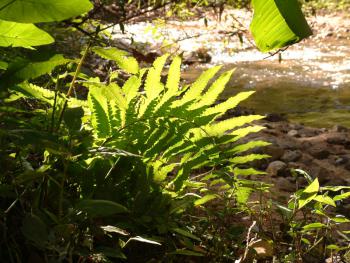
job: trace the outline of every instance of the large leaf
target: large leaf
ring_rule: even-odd
[[[1,76],[0,81],[4,84],[10,85],[13,84],[23,82],[24,80],[28,80],[33,79],[51,72],[58,66],[66,64],[72,60],[65,58],[61,54],[57,54],[43,60],[37,61],[38,60],[19,59],[9,65],[7,71]]]
[[[89,0],[0,0],[0,18],[5,20],[12,21],[27,23],[49,22],[54,21],[59,21],[74,17],[87,12],[93,7]]]
[[[303,15],[297,0],[254,0],[252,1],[254,12],[253,19],[250,28],[257,46],[262,52],[266,52],[296,43],[313,34],[304,16]]]
[[[84,199],[86,200],[81,200],[76,206],[77,209],[83,211],[87,213],[92,217],[103,217],[112,215],[117,214],[126,213],[128,212],[127,208],[126,208],[120,204],[107,200],[98,200]]]
[[[25,24],[0,20],[0,46],[5,47],[18,47],[31,48],[34,46],[44,45],[49,44],[54,42],[54,40],[49,34],[32,24]]]

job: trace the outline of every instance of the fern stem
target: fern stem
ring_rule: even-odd
[[[75,87],[76,80],[80,72],[83,62],[84,62],[91,47],[92,42],[90,41],[87,46],[78,64],[69,88],[67,92],[65,100],[64,105],[60,114],[58,123],[57,130],[58,131],[61,125],[63,118],[63,116],[68,104],[68,99],[71,95]]]

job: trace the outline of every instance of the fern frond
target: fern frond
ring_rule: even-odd
[[[247,143],[236,146],[235,147],[231,149],[226,151],[225,153],[228,154],[235,154],[244,152],[258,147],[262,147],[270,145],[271,143],[263,141],[259,141],[259,140],[257,141],[251,141]]]
[[[238,129],[230,133],[230,136],[234,136],[234,139],[226,141],[229,142],[233,142],[246,136],[251,133],[256,133],[266,128],[266,127],[258,125],[253,125],[255,126],[251,126],[243,128]]]
[[[200,96],[207,85],[208,83],[221,68],[221,66],[216,66],[214,67],[209,69],[202,73],[198,79],[193,83],[184,95],[183,98],[173,103],[173,107],[178,107],[190,101],[197,100]]]
[[[92,51],[101,57],[105,59],[112,60],[116,62],[119,67],[128,73],[133,74],[137,74],[139,71],[139,67],[138,63],[136,59],[132,57],[129,57],[127,52],[118,49],[113,47],[106,48],[98,47],[94,47],[93,46]]]
[[[197,108],[205,106],[209,106],[215,102],[224,89],[227,83],[230,79],[234,71],[234,69],[233,69],[221,75],[209,88],[200,98],[199,101],[191,105],[190,109]]]
[[[125,95],[126,101],[126,103],[128,103],[139,94],[139,90],[142,82],[141,78],[140,78],[136,76],[131,76],[124,84],[122,88],[123,91]]]
[[[161,82],[161,73],[167,59],[169,55],[167,54],[166,54],[160,57],[159,57],[154,61],[153,66],[149,69],[145,82],[145,87],[144,87],[147,99],[149,101],[153,99],[159,95],[164,89],[164,85]]]
[[[88,97],[89,106],[91,110],[91,118],[92,118],[91,122],[94,129],[98,138],[105,138],[109,136],[111,132],[110,121],[109,122],[107,100],[97,94],[94,94],[94,92],[90,90]]]
[[[249,97],[256,92],[254,91],[249,91],[245,92],[241,92],[236,95],[237,96],[231,97],[224,102],[223,102],[212,107],[205,110],[204,115],[220,114],[220,115],[225,113],[227,110],[235,108],[238,104]]]
[[[244,176],[255,175],[259,175],[266,174],[266,172],[260,171],[253,168],[242,169],[242,168],[235,167],[233,170],[234,175],[237,176],[239,175]]]
[[[179,90],[180,76],[181,62],[181,58],[176,56],[170,66],[167,79],[166,86],[165,85],[166,90],[164,94],[155,109],[157,113],[161,114],[161,112],[167,108],[170,108],[171,104],[176,100],[176,95],[178,94]]]
[[[17,91],[15,92],[19,93],[28,98],[37,99],[50,104],[52,106],[54,102],[55,92],[41,87],[35,85],[27,82],[24,82],[20,84],[13,87],[12,90]]]
[[[250,155],[240,156],[239,156],[229,159],[229,162],[235,165],[242,164],[243,164],[257,160],[265,159],[270,157],[269,155],[263,154],[248,154]]]
[[[168,76],[166,84],[167,93],[170,94],[167,96],[173,95],[177,93],[179,89],[180,77],[181,62],[181,58],[177,56],[177,57],[174,58],[171,64],[169,69]]]
[[[260,119],[264,118],[264,116],[258,115],[249,115],[247,116],[242,116],[236,117],[221,121],[217,123],[212,124],[207,127],[206,128],[206,132],[211,135],[214,136],[218,136],[222,135],[227,131],[244,125]]]

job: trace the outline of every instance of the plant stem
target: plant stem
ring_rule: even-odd
[[[85,60],[88,53],[91,47],[92,42],[90,41],[87,46],[78,64],[69,88],[67,92],[65,100],[64,105],[60,114],[58,123],[57,130],[58,131],[61,125],[63,118],[64,113],[67,107],[68,101],[68,99],[71,95],[75,87],[75,83],[78,76],[80,72],[82,65]]]

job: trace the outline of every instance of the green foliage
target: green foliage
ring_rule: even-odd
[[[296,43],[313,34],[305,19],[301,11],[299,4],[297,0],[283,1],[285,0],[253,0],[254,16],[250,28],[258,47],[261,51],[266,52]]]
[[[218,71],[219,67],[207,70],[191,85],[182,87],[180,79],[181,58],[176,57],[171,63],[166,81],[162,82],[162,71],[169,55],[158,57],[150,68],[139,69],[129,55],[95,47],[94,52],[105,58],[113,58],[121,68],[132,74],[128,79],[105,83],[96,78],[79,79],[79,84],[89,89],[87,100],[78,100],[62,93],[61,88],[67,75],[51,72],[58,65],[63,65],[70,61],[58,54],[47,61],[10,66],[2,79],[7,79],[12,73],[18,83],[11,88],[11,96],[7,100],[8,104],[24,101],[35,103],[37,108],[30,122],[23,122],[20,118],[22,111],[8,107],[7,126],[1,134],[0,140],[8,151],[3,156],[19,169],[8,169],[1,179],[2,184],[18,187],[20,203],[26,202],[22,197],[31,189],[27,196],[28,208],[19,206],[5,208],[12,213],[5,213],[6,218],[19,213],[27,216],[18,218],[23,230],[17,234],[31,245],[19,242],[15,245],[23,248],[24,253],[33,246],[51,259],[67,259],[70,255],[82,257],[100,255],[104,258],[133,258],[128,252],[135,242],[161,247],[166,250],[169,258],[181,255],[201,256],[205,251],[196,251],[193,244],[201,242],[181,219],[191,209],[204,207],[221,196],[210,188],[218,187],[239,193],[241,188],[249,188],[252,193],[255,186],[240,178],[240,174],[259,174],[253,169],[245,169],[250,162],[267,156],[245,153],[250,149],[266,145],[260,141],[240,144],[239,139],[250,133],[260,131],[262,127],[249,124],[253,121],[261,119],[259,115],[243,116],[223,119],[224,114],[242,100],[250,96],[253,92],[245,92],[220,103],[215,102],[234,71],[225,72],[209,85],[210,81]],[[27,81],[49,72],[54,76],[45,89]],[[7,258],[12,257],[17,253],[11,246],[2,257]],[[88,236],[102,238],[103,242],[90,242]],[[39,164],[33,160],[32,151],[42,160]],[[4,201],[10,206],[13,201],[10,195]],[[89,248],[85,254],[81,252],[87,242]],[[68,242],[73,242],[70,251],[66,249]],[[124,68],[118,59],[126,59]],[[73,75],[79,76],[79,66]]]
[[[0,19],[1,19],[23,23],[33,23],[46,22],[59,21],[74,17],[87,12],[93,7],[89,0],[57,0],[53,1],[39,0],[24,1],[20,0],[0,0]]]
[[[43,45],[50,44],[54,42],[54,40],[49,34],[32,24],[25,24],[0,20],[0,46],[5,47],[18,47],[31,48],[34,46],[38,46]]]
[[[218,120],[225,112],[231,108],[232,104],[223,103],[215,105],[214,110],[210,107],[223,90],[233,71],[225,72],[211,85],[205,90],[210,79],[219,68],[210,69],[202,74],[197,81],[186,90],[179,86],[179,78],[180,62],[177,57],[170,67],[168,78],[165,87],[160,81],[161,71],[166,60],[166,55],[156,60],[153,65],[148,71],[144,87],[145,93],[133,93],[134,97],[127,96],[124,92],[125,88],[114,85],[105,85],[101,83],[89,83],[89,102],[94,130],[98,139],[102,139],[103,146],[112,148],[117,147],[125,151],[141,156],[149,170],[149,176],[157,179],[158,182],[166,179],[166,174],[173,173],[176,169],[179,174],[169,182],[169,186],[174,185],[176,189],[180,189],[193,171],[207,166],[216,167],[228,162],[234,167],[267,156],[251,155],[229,158],[225,157],[225,153],[238,138],[234,134],[237,129],[255,120],[259,120],[263,116],[256,115],[236,117],[221,121]],[[252,142],[249,147],[235,148],[234,154],[241,154],[250,148],[261,146],[260,142]],[[237,102],[243,96],[239,94],[234,98]],[[247,129],[247,133],[255,131]],[[141,84],[141,78],[137,83]]]
[[[128,53],[124,51],[114,48],[107,48],[95,47],[91,49],[94,52],[98,55],[106,59],[115,61],[119,67],[120,68],[128,73],[133,74],[137,74],[139,70],[139,66],[137,61],[135,58],[128,56]]]

